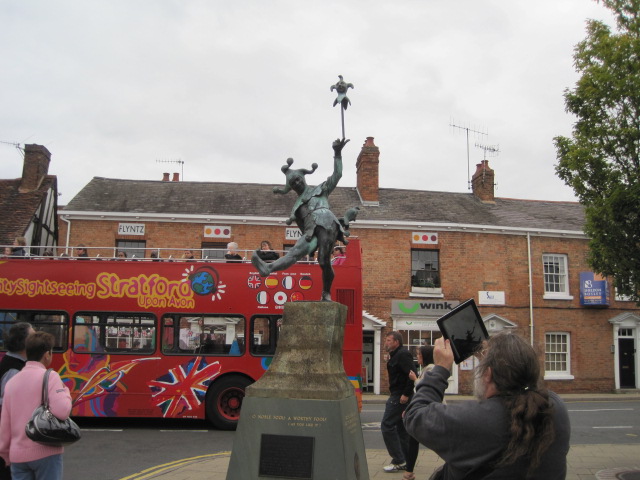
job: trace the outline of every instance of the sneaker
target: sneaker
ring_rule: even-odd
[[[405,470],[406,470],[406,463],[398,464],[397,464],[392,463],[388,465],[383,467],[383,470],[387,473],[392,473],[399,472]]]

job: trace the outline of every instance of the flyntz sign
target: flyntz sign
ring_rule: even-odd
[[[458,301],[430,301],[396,300],[392,300],[392,315],[404,315],[427,316],[441,316],[454,308],[461,303]]]
[[[145,235],[145,224],[133,223],[119,223],[118,230],[118,235],[134,235],[141,236]]]

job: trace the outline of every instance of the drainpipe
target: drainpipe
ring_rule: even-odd
[[[65,249],[65,253],[68,254],[69,244],[71,225],[71,221],[66,219],[68,218],[64,215],[60,217],[63,221],[67,223],[66,242]]]
[[[532,279],[531,247],[530,232],[527,232],[528,273],[529,279],[529,298],[530,334],[530,342],[533,347],[534,344],[534,327],[533,304]]]

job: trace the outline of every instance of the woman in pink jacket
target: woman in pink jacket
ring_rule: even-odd
[[[2,415],[0,422],[0,454],[11,468],[13,480],[62,480],[63,474],[62,447],[54,447],[42,445],[31,440],[25,435],[25,427],[35,409],[41,404],[43,377],[52,360],[52,351],[55,340],[51,334],[41,331],[29,335],[26,340],[26,350],[27,362],[23,369],[7,383],[4,396]],[[50,410],[57,418],[64,420],[70,416],[72,405],[69,389],[64,385],[56,371],[49,373],[48,386],[48,394]]]

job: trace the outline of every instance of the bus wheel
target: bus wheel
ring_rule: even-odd
[[[223,430],[235,430],[240,414],[240,410],[246,387],[253,383],[249,378],[237,376],[225,377],[213,383],[208,390],[206,398],[206,412],[208,420],[217,428]]]

